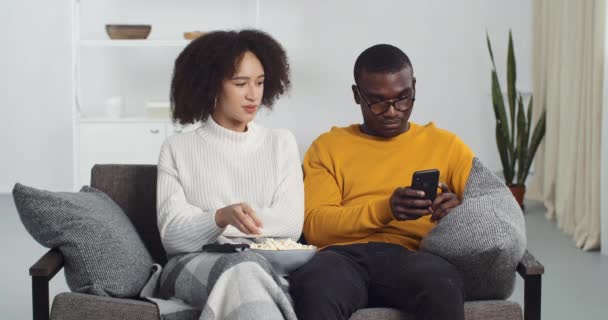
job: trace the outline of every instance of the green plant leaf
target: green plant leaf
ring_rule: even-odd
[[[526,127],[525,139],[527,148],[525,162],[527,166],[528,160],[530,156],[529,152],[530,150],[530,138],[532,122],[533,112],[533,97],[531,96],[528,103]],[[527,173],[528,169],[527,170],[524,165],[524,169],[523,172],[526,173],[526,177],[523,179],[524,183],[527,177]]]
[[[500,155],[506,182],[508,184],[512,183],[513,175],[513,167],[511,164],[511,160],[514,152],[511,139],[509,135],[509,131],[505,107],[499,81],[495,69],[492,72],[492,97],[496,123],[496,131],[497,145]]]
[[[531,139],[527,162],[525,168],[525,172],[526,176],[527,176],[531,166],[532,161],[539,146],[541,142],[544,137],[546,128],[546,110],[543,111],[536,125]]]
[[[490,40],[487,31],[486,32],[486,36],[487,44],[491,60],[493,67],[494,70],[496,70],[494,59],[493,53]]]
[[[515,60],[513,43],[511,31],[509,31],[508,51],[507,58],[507,96],[509,104],[510,119],[511,129],[511,136],[513,137],[515,132],[515,128],[516,118],[515,114],[516,106],[517,93],[516,88],[516,62]]]
[[[517,148],[518,152],[517,155],[517,166],[518,170],[517,184],[524,184],[526,176],[524,174],[524,169],[526,162],[528,144],[526,136],[527,123],[524,108],[522,96],[520,95],[518,100],[517,121]]]
[[[531,95],[530,98],[528,102],[527,114],[526,137],[526,144],[529,145],[530,130],[531,128],[533,112],[533,98]]]
[[[508,152],[505,147],[499,147],[506,145],[508,141],[506,136],[504,136],[504,133],[500,126],[499,127],[498,122],[495,130],[496,132],[496,139],[499,153],[501,161],[503,168],[503,174],[505,179],[505,183],[509,186],[512,182],[513,174],[510,168],[509,163]]]

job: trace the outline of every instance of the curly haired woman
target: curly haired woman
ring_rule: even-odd
[[[248,251],[236,253],[202,252],[203,245],[215,243],[248,243],[259,237],[299,239],[302,231],[303,217],[303,182],[300,159],[295,138],[289,131],[266,128],[252,121],[261,107],[271,108],[278,97],[285,93],[290,85],[288,60],[282,46],[266,33],[255,30],[211,32],[189,44],[176,60],[171,89],[171,96],[173,120],[182,124],[201,123],[196,131],[178,134],[167,138],[161,149],[158,165],[157,204],[159,229],[163,245],[169,258],[160,277],[158,298],[185,303],[182,314],[190,312],[191,318],[210,319],[295,319],[285,282],[262,256]],[[175,314],[161,300],[155,300],[162,315]]]

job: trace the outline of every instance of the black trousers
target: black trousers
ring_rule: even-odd
[[[290,275],[290,292],[294,300],[296,313],[299,320],[316,319],[347,319],[359,309],[369,307],[387,307],[396,308],[415,315],[416,319],[448,319],[453,320],[464,319],[464,287],[462,277],[453,265],[439,257],[428,253],[414,252],[397,245],[386,243],[367,243],[341,246],[331,246],[319,252],[307,263]]]

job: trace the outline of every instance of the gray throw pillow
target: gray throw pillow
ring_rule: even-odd
[[[525,224],[522,212],[510,191],[503,182],[479,161],[475,157],[468,180],[462,203],[438,223],[424,239],[421,244],[421,250],[435,254],[449,261],[460,270],[464,278],[467,300],[500,299],[507,299],[513,292],[516,268],[524,253],[526,245]]]
[[[42,245],[51,248],[58,248],[64,256],[65,275],[69,288],[75,292],[114,297],[136,297],[149,278],[154,262],[129,219],[118,205],[104,193],[91,187],[84,187],[78,193],[44,191],[22,185],[16,184],[13,190],[13,197],[22,222],[30,234]]]

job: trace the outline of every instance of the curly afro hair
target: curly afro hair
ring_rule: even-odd
[[[233,76],[245,52],[250,51],[259,59],[264,69],[265,77],[262,105],[271,108],[277,98],[286,92],[290,88],[289,66],[286,54],[282,46],[267,33],[256,30],[243,30],[241,31],[214,31],[192,41],[180,54],[175,62],[170,95],[173,121],[182,124],[194,123],[198,121],[205,121],[213,111],[215,100],[221,90],[223,81]]]

